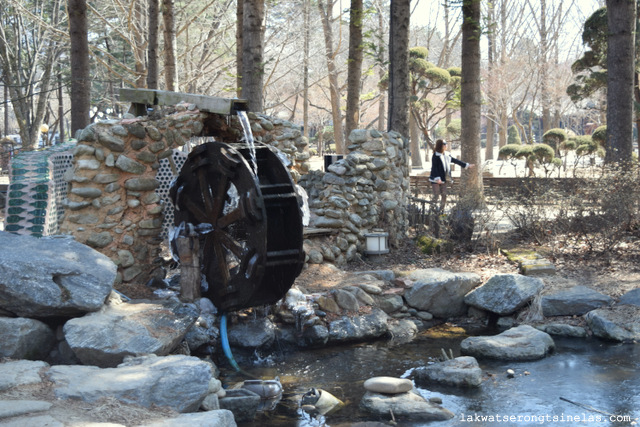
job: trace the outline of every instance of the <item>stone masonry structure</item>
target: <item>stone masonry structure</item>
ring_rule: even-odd
[[[349,136],[348,153],[345,158],[330,165],[326,173],[313,171],[301,179],[300,183],[306,190],[309,196],[309,205],[311,213],[311,225],[318,228],[330,230],[329,237],[305,241],[305,249],[311,263],[334,262],[338,264],[353,260],[356,254],[363,251],[365,243],[365,234],[375,229],[382,229],[389,233],[389,242],[393,245],[406,234],[409,226],[407,208],[409,189],[409,175],[406,146],[401,135],[395,132],[383,133],[373,130],[354,130]]]
[[[155,177],[161,160],[170,157],[174,149],[179,149],[193,137],[212,136],[222,142],[239,142],[242,136],[241,126],[235,117],[199,112],[194,104],[181,104],[153,116],[135,117],[128,115],[125,119],[95,123],[81,131],[74,152],[73,165],[64,176],[71,186],[65,205],[65,215],[59,232],[71,234],[80,242],[92,247],[110,257],[118,266],[118,281],[146,281],[151,277],[164,277],[160,252],[163,213],[164,207],[156,191],[159,184]],[[309,169],[307,143],[297,128],[287,122],[268,119],[264,116],[248,113],[255,139],[277,147],[292,160],[291,172],[294,179]]]

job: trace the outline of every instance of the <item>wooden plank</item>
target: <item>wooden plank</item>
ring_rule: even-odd
[[[175,105],[184,102],[195,104],[200,111],[226,115],[230,115],[237,111],[248,111],[247,101],[242,99],[213,97],[204,95],[145,89],[134,89],[124,88],[120,90],[120,101],[127,101],[138,104],[168,106]]]
[[[119,91],[119,95],[120,101],[125,101],[138,104],[151,105],[156,105],[155,96],[156,91],[148,89],[141,89],[121,88]]]

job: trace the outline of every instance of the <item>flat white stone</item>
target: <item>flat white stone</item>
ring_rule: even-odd
[[[412,380],[393,377],[382,376],[378,377],[372,377],[364,382],[364,388],[368,391],[379,393],[396,394],[407,392],[413,389],[413,385]]]

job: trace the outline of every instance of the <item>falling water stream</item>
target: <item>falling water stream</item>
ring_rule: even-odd
[[[257,176],[258,172],[256,156],[255,144],[254,139],[252,132],[250,123],[247,115],[245,111],[238,111],[237,114],[242,127],[244,132],[244,138],[249,148],[251,161],[251,166],[255,176]]]
[[[477,389],[469,389],[417,384],[417,391],[425,398],[441,398],[443,406],[456,414],[455,418],[441,422],[397,422],[402,426],[480,426],[499,425],[510,426],[533,425],[558,426],[593,425],[630,426],[640,418],[640,345],[611,343],[596,339],[556,338],[556,351],[544,359],[526,362],[509,362],[490,360],[479,360],[484,376],[483,384]],[[434,362],[441,355],[441,349],[451,349],[455,356],[460,355],[459,345],[465,334],[456,333],[446,336],[425,332],[408,344],[386,341],[299,351],[277,351],[264,358],[246,357],[238,362],[254,375],[264,378],[279,377],[284,389],[282,401],[269,410],[259,412],[252,423],[238,423],[245,427],[270,426],[335,426],[368,421],[388,422],[389,418],[384,419],[361,412],[358,406],[364,392],[363,384],[366,379],[375,376],[411,377],[412,369]],[[347,403],[344,407],[332,415],[313,418],[300,409],[300,397],[312,387],[325,390]],[[229,369],[223,363],[221,378],[224,383],[228,384],[247,379]],[[517,417],[514,422],[495,422],[497,416]],[[620,422],[610,422],[605,413],[622,417]],[[506,374],[507,369],[515,370],[515,378],[508,378]],[[481,419],[494,415],[494,422]]]

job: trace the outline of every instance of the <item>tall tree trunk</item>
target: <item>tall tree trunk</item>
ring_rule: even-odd
[[[158,29],[159,7],[159,0],[148,0],[148,41],[147,58],[148,62],[147,71],[147,88],[152,89],[158,89]]]
[[[487,39],[488,43],[487,53],[488,57],[488,78],[491,82],[493,78],[492,68],[493,70],[496,57],[496,40],[494,28],[496,28],[495,17],[495,10],[493,1],[489,1],[487,7],[487,25],[491,30],[488,31]],[[492,104],[488,104],[486,119],[486,137],[485,160],[492,160],[494,157],[493,143],[495,131],[494,114],[492,110]]]
[[[68,0],[69,25],[70,37],[71,86],[70,90],[71,108],[71,136],[75,135],[76,131],[83,129],[89,125],[90,96],[90,78],[87,15],[87,9],[86,0]]]
[[[6,136],[10,134],[9,123],[9,95],[7,83],[3,83],[4,103],[4,131],[3,135]]]
[[[546,0],[540,0],[540,26],[539,30],[540,34],[540,47],[541,65],[540,69],[541,75],[541,95],[543,127],[543,134],[551,128],[551,99],[549,85],[549,75],[548,71],[549,67],[549,47],[548,32],[546,20],[546,16],[547,12],[546,7]]]
[[[608,32],[607,65],[607,141],[605,162],[610,164],[627,162],[631,161],[633,120],[633,88],[634,78],[636,1],[630,0],[607,0]]]
[[[420,153],[420,137],[421,133],[418,126],[418,125],[412,112],[409,116],[410,134],[410,148],[411,154],[412,168],[418,169],[422,169],[422,159]]]
[[[247,100],[250,111],[257,112],[263,112],[263,95],[264,63],[263,59],[264,47],[264,27],[263,23],[265,14],[264,0],[245,0],[243,8],[243,23],[242,40],[243,44],[242,73],[242,97]]]
[[[304,53],[303,76],[303,135],[308,141],[309,135],[309,72],[310,27],[310,0],[304,0],[303,7],[304,31]]]
[[[492,116],[488,114],[486,116],[486,139],[485,156],[485,160],[494,160],[494,151],[493,144],[495,137],[495,123]]]
[[[137,76],[136,81],[136,86],[143,89],[147,83],[147,74],[148,48],[146,51],[145,48],[146,40],[144,40],[144,32],[145,22],[148,29],[148,10],[145,14],[143,0],[137,0],[134,4],[134,14],[136,22],[140,24],[140,28],[134,32],[134,48],[135,68]]]
[[[348,136],[352,130],[357,129],[359,125],[360,103],[360,92],[362,68],[363,56],[363,36],[362,32],[363,16],[363,0],[351,0],[349,31],[349,52],[348,65],[347,88],[346,123],[346,135]]]
[[[236,75],[237,95],[238,99],[242,97],[242,84],[243,62],[243,40],[244,0],[237,0],[236,21]]]
[[[380,91],[380,98],[378,104],[378,131],[386,131],[386,102],[385,95],[386,91]],[[384,47],[385,43],[383,43],[381,38],[378,49],[376,61],[377,63],[379,80],[381,81],[385,77],[386,71],[384,53]],[[383,38],[384,30],[384,19],[381,5],[379,0],[375,2],[376,11],[378,18],[378,29],[379,37]]]
[[[58,66],[58,72],[57,76],[58,84],[58,110],[59,132],[59,139],[60,143],[65,142],[65,134],[64,113],[63,90],[62,80],[62,76],[60,66]]]
[[[338,79],[338,75],[335,63],[335,54],[333,48],[333,35],[331,27],[331,13],[332,7],[328,7],[330,3],[320,0],[318,0],[318,7],[320,12],[325,40],[325,48],[327,61],[327,65],[329,77],[329,87],[332,109],[333,124],[334,140],[337,154],[345,154],[345,147],[342,120],[342,115],[340,105],[340,96]]]
[[[409,136],[409,106],[410,90],[408,56],[410,16],[410,0],[391,0],[390,10],[389,53],[389,110],[388,129],[396,131],[405,137]]]
[[[179,91],[179,84],[177,72],[176,39],[174,12],[174,5],[173,0],[162,0],[162,9],[164,28],[164,51],[165,73],[165,80],[166,90],[171,91]]]
[[[463,0],[462,49],[461,100],[462,105],[461,112],[462,131],[461,136],[461,156],[464,161],[478,165],[481,159],[480,152],[481,108],[482,104],[480,78],[480,38],[481,0]],[[482,196],[482,178],[480,172],[481,168],[477,167],[462,175],[463,186],[468,196],[475,200],[480,200]]]
[[[506,108],[502,108],[500,112],[499,111],[500,116],[499,117],[500,121],[499,130],[499,141],[498,148],[501,148],[507,144],[508,140],[508,116],[506,112]]]

